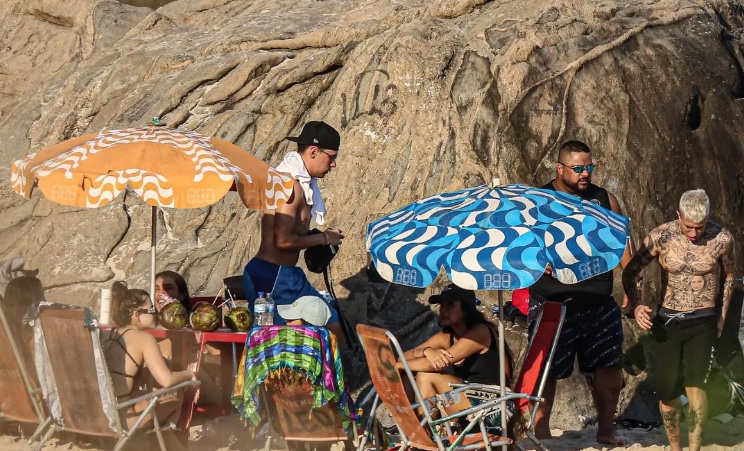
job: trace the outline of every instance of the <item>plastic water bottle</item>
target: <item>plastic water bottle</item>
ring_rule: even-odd
[[[254,320],[256,326],[267,326],[273,324],[273,311],[270,311],[270,307],[264,292],[259,292],[257,298],[254,303]]]
[[[267,303],[268,308],[267,313],[268,323],[265,325],[272,325],[274,324],[273,320],[276,309],[275,303],[272,296],[270,292],[265,295]]]

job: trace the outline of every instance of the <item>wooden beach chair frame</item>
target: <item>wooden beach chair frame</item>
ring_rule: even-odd
[[[51,371],[56,390],[53,395],[45,390],[44,397],[50,414],[48,420],[52,424],[34,451],[39,451],[56,430],[63,430],[91,436],[116,438],[115,451],[120,450],[135,432],[147,430],[141,427],[148,414],[152,414],[152,430],[156,433],[160,449],[166,451],[160,424],[154,409],[161,396],[172,394],[183,388],[198,387],[200,381],[189,381],[167,388],[161,389],[121,403],[116,399],[108,367],[103,360],[104,353],[100,340],[98,327],[89,328],[84,325],[85,308],[79,306],[49,307],[41,306],[37,320],[40,330],[35,331],[37,342],[41,340],[46,349],[42,356],[38,356]],[[149,402],[130,430],[120,421],[119,410],[133,405],[145,399]],[[55,409],[59,411],[61,417],[57,420],[53,419]],[[98,382],[100,372],[103,377],[103,387]],[[97,364],[95,355],[101,356]]]
[[[380,400],[387,408],[395,422],[401,438],[396,445],[403,451],[410,448],[426,451],[466,451],[480,449],[491,451],[493,446],[505,446],[513,443],[510,438],[487,433],[485,417],[505,408],[507,401],[519,399],[535,402],[542,401],[538,398],[522,393],[509,393],[451,415],[443,414],[442,418],[432,419],[432,401],[424,399],[416,383],[415,377],[395,336],[387,330],[358,323],[357,330],[366,356],[371,379]],[[472,416],[467,425],[460,434],[443,437],[438,432],[439,426],[444,426],[448,433],[447,426],[450,422]],[[492,388],[477,384],[464,384],[447,393],[456,395],[472,389]],[[415,396],[415,405],[407,398],[403,378],[407,377]],[[414,409],[421,408],[425,417],[420,420]],[[396,365],[398,360],[404,365],[403,377]],[[478,432],[470,433],[477,428]]]
[[[4,312],[0,309],[0,355],[0,367],[2,371],[2,385],[3,389],[0,395],[3,399],[2,408],[0,408],[0,420],[7,421],[13,421],[39,425],[29,439],[29,443],[33,442],[48,427],[51,422],[47,417],[44,409],[41,391],[28,368],[27,363],[14,337]]]
[[[329,448],[332,443],[343,442],[347,451],[353,450],[355,437],[351,438],[346,435],[336,402],[329,402],[321,407],[317,408],[312,407],[314,400],[311,383],[297,372],[297,378],[292,382],[288,381],[286,375],[293,370],[288,368],[283,370],[283,377],[270,376],[260,386],[260,396],[265,406],[270,429],[265,444],[264,450],[269,451],[271,447],[271,442],[274,437],[279,437],[286,441],[289,451],[303,449],[305,442],[315,442],[317,449]],[[356,432],[356,428],[352,423],[352,429]],[[302,380],[298,386],[297,380]],[[326,448],[322,443],[328,444]]]

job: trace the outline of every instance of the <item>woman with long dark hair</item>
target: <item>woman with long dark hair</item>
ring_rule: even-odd
[[[495,386],[500,384],[500,372],[498,339],[496,329],[477,308],[478,302],[473,291],[450,284],[440,294],[431,296],[429,300],[429,304],[439,304],[440,326],[443,330],[404,354],[412,370],[416,375],[416,381],[424,399],[452,390],[449,384],[468,382]],[[460,401],[447,408],[448,412],[453,413],[472,406],[471,402],[464,397]],[[511,354],[507,348],[506,371],[507,383],[511,376],[512,361]]]
[[[102,343],[117,399],[121,401],[134,398],[153,388],[144,387],[146,378],[145,367],[159,387],[167,388],[189,380],[196,380],[196,374],[190,370],[173,372],[169,369],[154,337],[144,330],[155,327],[157,312],[153,306],[147,292],[139,289],[128,289],[123,282],[115,282],[112,286],[112,318],[116,327],[102,332]],[[155,408],[159,421],[164,424],[177,421],[183,400],[181,393],[161,398]],[[122,420],[130,428],[141,411],[146,407],[146,400],[120,412]]]
[[[165,305],[170,302],[177,301],[184,305],[188,313],[190,310],[190,296],[187,284],[185,280],[181,275],[174,271],[166,270],[156,274],[155,279],[155,291],[156,307],[158,311]]]
[[[44,300],[44,291],[41,280],[33,276],[21,276],[11,280],[6,287],[5,296],[0,304],[6,317],[10,329],[9,333],[13,335],[19,345],[20,348],[28,367],[33,368],[33,348],[34,350],[33,330],[31,327],[23,325],[23,319],[30,307]]]

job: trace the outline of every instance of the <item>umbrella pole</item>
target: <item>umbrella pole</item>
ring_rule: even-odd
[[[505,366],[506,362],[505,341],[504,315],[503,308],[503,291],[499,290],[498,293],[499,315],[498,326],[499,353],[500,375],[500,393],[502,397],[506,395],[506,389]],[[507,409],[506,401],[503,401],[501,405],[501,425],[503,434],[506,435],[507,427],[506,409]],[[504,445],[501,447],[502,451],[506,451],[508,446]]]
[[[156,235],[158,207],[152,205],[151,210],[151,268],[150,295],[153,306],[155,306],[155,285],[156,263],[156,243],[157,239]]]

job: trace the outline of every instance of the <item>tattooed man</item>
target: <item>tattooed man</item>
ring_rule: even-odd
[[[636,322],[642,328],[651,332],[655,342],[653,366],[659,369],[649,373],[660,400],[660,410],[672,451],[681,451],[679,420],[681,405],[680,396],[685,392],[689,400],[689,451],[700,451],[703,425],[707,411],[707,397],[703,387],[709,373],[715,341],[720,336],[731,299],[734,280],[734,242],[731,233],[709,220],[709,200],[703,189],[684,192],[679,202],[678,219],[662,225],[652,230],[623,272],[623,286],[634,310]],[[662,282],[663,300],[654,317],[648,305],[640,304],[636,281],[639,271],[653,260],[658,260],[662,270]]]

